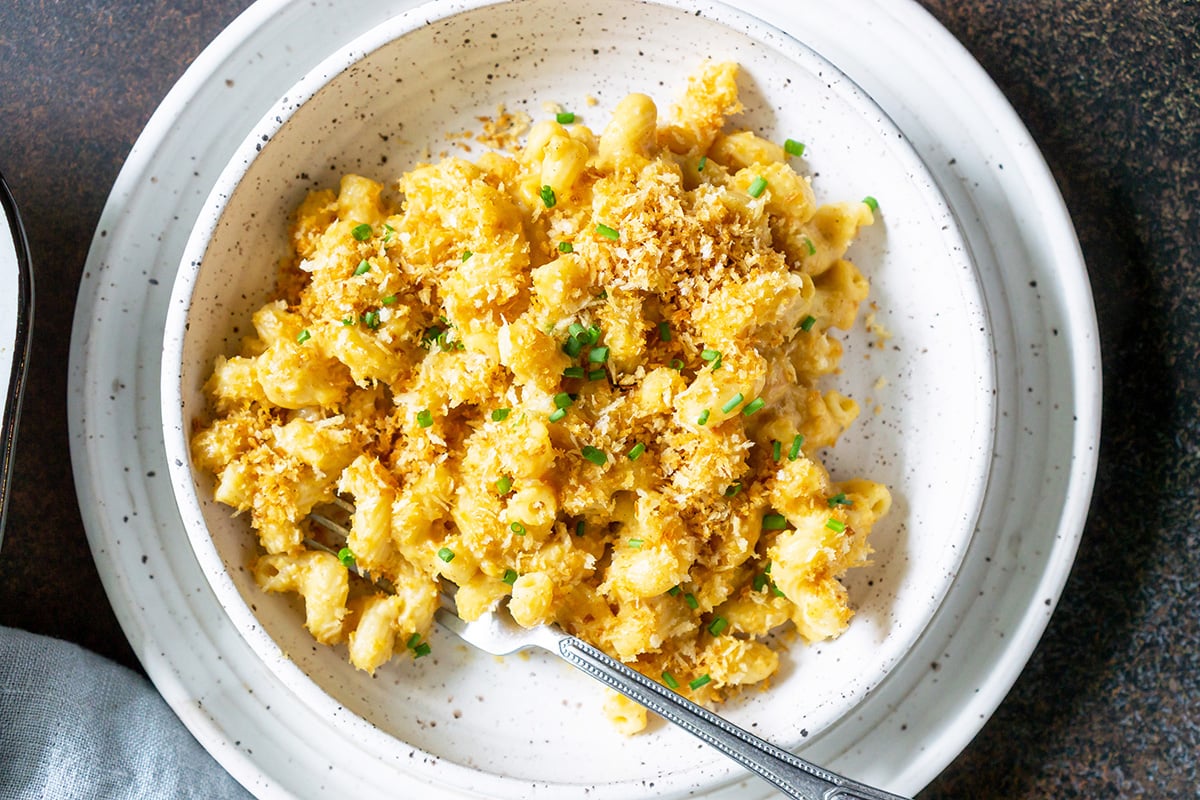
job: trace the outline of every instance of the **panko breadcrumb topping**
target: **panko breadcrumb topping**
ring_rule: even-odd
[[[468,620],[504,601],[522,626],[554,623],[698,702],[717,701],[776,672],[783,637],[768,635],[786,625],[811,642],[841,634],[852,614],[840,576],[869,558],[868,532],[891,502],[885,487],[864,479],[834,481],[814,454],[833,445],[859,412],[855,401],[819,383],[837,370],[843,347],[830,331],[852,326],[869,285],[844,253],[860,227],[874,221],[871,203],[816,203],[809,181],[793,167],[796,149],[724,126],[739,109],[735,64],[705,63],[665,121],[647,95],[627,96],[599,137],[563,111],[535,124],[501,109],[477,139],[491,148],[473,163],[454,157],[416,167],[399,179],[400,204],[389,204],[379,182],[348,174],[336,190],[313,191],[298,208],[291,234],[294,257],[281,274],[279,298],[259,310],[239,353],[218,360],[207,385],[212,417],[195,424],[194,462],[215,476],[215,498],[248,515],[264,551],[252,567],[261,586],[304,596],[307,627],[320,642],[346,645],[352,663],[371,673],[400,650],[423,656],[442,576],[458,585],[458,611]],[[328,514],[336,497],[350,502],[348,541],[334,541],[307,517],[315,510]],[[645,726],[645,711],[611,700],[610,715],[628,733]]]

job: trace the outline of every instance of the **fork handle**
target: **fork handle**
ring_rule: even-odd
[[[577,668],[684,729],[774,785],[789,797],[798,800],[906,800],[901,797],[857,782],[821,768],[748,732],[608,656],[599,650],[575,637],[566,636],[558,644],[559,656]]]

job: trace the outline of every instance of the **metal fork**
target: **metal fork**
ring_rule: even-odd
[[[503,606],[469,622],[459,618],[454,601],[452,583],[442,580],[441,606],[435,614],[438,622],[470,644],[490,654],[501,656],[536,647],[556,654],[578,669],[682,728],[780,789],[788,797],[797,800],[906,800],[900,796],[868,786],[815,765],[754,735],[628,667],[587,643],[550,625],[527,629],[518,625]],[[349,533],[344,527],[323,515],[313,514],[309,517],[323,528],[344,539]],[[329,550],[327,546],[310,539],[305,543],[318,549]]]

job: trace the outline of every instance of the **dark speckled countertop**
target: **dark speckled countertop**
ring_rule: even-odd
[[[1105,388],[1101,462],[1090,517],[1065,593],[1040,644],[1008,697],[972,744],[923,792],[921,798],[1200,797],[1200,344],[1200,5],[1192,0],[920,0],[982,63],[1033,133],[1062,189],[1088,264],[1100,324]],[[85,538],[70,473],[66,400],[68,347],[76,289],[101,208],[139,131],[173,83],[208,42],[249,3],[245,0],[106,0],[84,3],[6,0],[0,9],[0,167],[22,210],[35,263],[37,308],[32,360],[18,442],[8,527],[0,554],[0,623],[71,640],[136,669],[138,665],[106,600]]]

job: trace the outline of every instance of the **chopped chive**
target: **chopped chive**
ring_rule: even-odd
[[[763,570],[764,574],[770,574],[772,570],[772,561],[768,560],[765,564]]]
[[[499,495],[506,495],[511,490],[513,483],[512,477],[505,475],[496,481],[495,486]]]
[[[586,333],[586,329],[580,322],[573,322],[569,327],[568,331],[571,337],[578,339],[580,335]]]
[[[522,523],[518,521],[515,521],[510,524],[509,528],[515,535],[522,536],[526,535],[526,529]]]
[[[413,649],[415,659],[429,655],[431,652],[431,647],[429,643],[422,642]]]
[[[365,259],[360,261],[353,273],[354,276],[360,276],[370,271],[371,267],[370,263]]]
[[[668,367],[677,371],[682,371],[684,366],[684,362],[677,358],[671,360],[668,365]]]
[[[789,155],[798,157],[802,155],[805,149],[805,145],[802,143],[790,138],[785,140],[784,148],[785,152]]]
[[[646,446],[642,443],[638,442],[628,451],[627,456],[631,461],[637,460],[646,450]]]
[[[698,689],[707,684],[711,681],[711,677],[707,674],[705,674],[689,682],[689,687],[694,690]]]
[[[384,223],[385,234],[383,238],[384,243],[388,243],[395,232],[395,227],[394,229],[391,225]]]
[[[768,184],[766,179],[761,176],[757,176],[750,185],[748,189],[748,194],[753,198],[759,198],[766,189]]]
[[[433,415],[429,409],[425,409],[418,412],[416,419],[421,428],[429,428],[433,423]]]
[[[719,351],[712,349],[703,349],[700,355],[701,359],[706,362],[711,362],[721,357],[721,353]]]
[[[699,604],[697,599],[692,593],[688,593],[684,595],[684,599],[687,605],[693,610],[698,609]]]
[[[599,347],[593,347],[588,354],[588,360],[590,363],[601,364],[605,363],[609,356],[610,348],[606,346]]]
[[[743,410],[743,414],[746,416],[750,416],[762,409],[765,405],[765,401],[760,396],[749,403]]]
[[[707,156],[702,156],[699,160],[697,164],[697,172],[703,171],[707,163]]]
[[[438,558],[447,563],[451,562],[455,557],[455,552],[446,547],[442,547],[437,554]]]
[[[587,328],[584,334],[582,334],[577,338],[584,344],[590,346],[596,344],[599,340],[601,334],[601,330],[598,325],[594,324]]]
[[[607,455],[599,449],[589,445],[586,445],[581,448],[581,453],[585,459],[599,466],[605,465],[607,461]]]
[[[731,498],[739,494],[743,487],[741,482],[735,482],[728,487],[724,493],[724,497]]]
[[[499,408],[491,411],[491,420],[499,422],[505,420],[511,412],[511,408]]]
[[[806,332],[811,331],[817,319],[812,315],[807,315],[802,321],[800,325],[801,330]]]
[[[722,405],[721,409],[723,413],[728,413],[730,412],[743,402],[744,398],[743,394],[739,392],[733,396]]]
[[[572,358],[578,357],[583,348],[583,344],[577,337],[569,337],[564,343],[562,347],[563,352]]]
[[[816,249],[815,245],[810,237],[805,236],[805,245],[809,255],[816,255]]]
[[[365,312],[361,317],[361,320],[365,326],[372,330],[377,329],[380,325],[380,317],[378,309]]]
[[[562,253],[573,253],[573,245],[569,242],[564,241],[559,243],[557,246],[558,251]]]
[[[587,379],[590,381],[595,381],[604,379],[607,375],[604,369],[598,369],[587,372]]]
[[[657,328],[660,340],[664,342],[668,342],[672,341],[672,336],[669,324],[665,320],[658,323]]]
[[[710,416],[710,409],[704,409],[698,417],[697,420],[697,424],[702,426],[706,424]]]
[[[555,118],[557,123],[564,125],[571,124],[575,122],[576,115],[572,112],[557,112]]]
[[[307,341],[311,338],[311,334],[308,329],[303,329],[298,335],[296,339],[297,343],[302,344]]]
[[[678,689],[679,685],[678,681],[675,679],[669,671],[664,671],[662,674],[662,682],[670,689],[674,690]]]
[[[827,502],[830,507],[840,506],[838,505],[847,506],[853,506],[853,500],[849,499],[844,492],[841,492],[829,498]]]
[[[752,583],[752,588],[754,592],[761,592],[768,582],[767,574],[761,573],[756,575]]]
[[[564,409],[570,407],[574,401],[569,393],[561,392],[554,396],[553,401],[557,409]]]
[[[793,440],[788,454],[789,460],[795,461],[799,457],[801,448],[804,441],[804,436],[798,433]]]
[[[877,212],[879,207],[877,199],[869,195],[863,198],[862,202],[868,206],[873,212]]]
[[[543,185],[539,191],[539,195],[546,208],[553,208],[556,204],[556,196],[552,187],[548,185]]]
[[[772,459],[777,462],[781,459],[782,449],[782,443],[778,440],[773,440],[772,445]]]
[[[381,304],[386,305],[391,305],[397,302],[397,296],[393,294],[381,298]]]
[[[620,236],[619,232],[615,229],[604,224],[597,224],[595,230],[598,235],[611,240],[618,240]]]
[[[519,576],[517,572],[511,569],[507,569],[504,574],[502,580],[506,583],[510,585],[514,584]]]
[[[762,528],[765,530],[785,530],[789,524],[784,516],[777,513],[771,513],[764,515],[762,522]]]
[[[841,533],[845,531],[846,527],[846,524],[834,518],[831,518],[826,521],[825,527],[837,533]]]
[[[565,408],[559,408],[550,414],[548,418],[550,422],[557,422],[561,420],[566,416],[567,412]]]
[[[564,368],[563,373],[563,377],[570,378],[584,378],[586,374],[583,367],[575,366]]]
[[[719,636],[728,626],[728,621],[724,618],[719,616],[714,618],[712,622],[708,627],[708,631],[714,636]]]
[[[679,585],[676,585],[669,589],[667,593],[672,596],[677,596],[681,593],[682,589]]]
[[[411,649],[415,648],[419,644],[421,640],[421,634],[418,632],[414,632],[408,640],[406,644],[406,648]]]
[[[771,589],[772,594],[778,597],[785,598],[786,600],[786,595],[776,585],[772,584]]]
[[[366,241],[371,236],[373,231],[371,225],[363,223],[352,228],[351,232],[354,239],[360,242]]]
[[[348,317],[341,320],[341,324],[344,326],[348,326],[353,325],[354,321],[352,317]]]
[[[597,298],[602,299],[607,299],[608,295],[606,289],[602,289],[596,296]]]
[[[350,569],[354,567],[356,559],[352,551],[347,547],[343,547],[337,552],[337,557],[344,567]]]
[[[585,535],[586,529],[586,525],[585,520],[581,519],[577,521],[575,529],[575,535],[581,537]]]
[[[628,546],[633,549],[641,549],[644,543],[643,539],[637,538],[633,538],[628,540]]]

